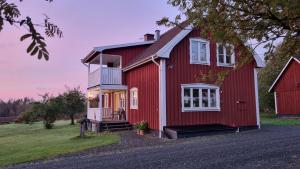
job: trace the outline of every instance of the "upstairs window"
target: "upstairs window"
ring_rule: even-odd
[[[131,88],[130,91],[130,109],[138,109],[138,89],[136,88]]]
[[[217,44],[217,65],[220,66],[228,66],[233,67],[235,63],[235,60],[234,47],[235,46],[231,45],[226,44],[228,45]]]
[[[183,112],[196,111],[220,111],[220,100],[219,87],[217,86],[205,84],[186,84],[182,85],[182,110]]]
[[[191,38],[190,41],[190,64],[205,64],[209,65],[210,63],[210,56],[209,41],[204,39],[198,38]]]

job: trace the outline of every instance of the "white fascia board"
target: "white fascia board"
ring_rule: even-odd
[[[129,43],[114,45],[103,46],[97,47],[94,48],[94,51],[99,52],[101,52],[108,49],[112,49],[126,47],[136,46],[143,45],[152,44],[156,41],[152,40],[154,41],[145,41],[141,42]]]
[[[287,67],[293,59],[294,59],[299,62],[298,60],[293,57],[291,57],[282,70],[275,80],[274,82],[268,91],[268,92],[272,92],[271,91],[281,76]]]
[[[170,56],[170,54],[173,48],[185,37],[192,31],[192,25],[190,25],[186,27],[178,34],[169,42],[155,54],[158,56],[164,58],[169,58]]]

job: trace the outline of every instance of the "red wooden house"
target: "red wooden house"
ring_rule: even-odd
[[[294,116],[296,115],[300,115],[300,57],[291,57],[272,85],[269,90],[269,92],[273,92],[274,94],[275,106],[276,114],[280,116],[290,115]]]
[[[233,127],[260,126],[257,81],[257,69],[264,66],[263,61],[257,56],[253,56],[253,62],[244,65],[241,69],[234,69],[235,64],[239,58],[236,54],[236,49],[230,45],[224,46],[213,41],[208,37],[200,37],[200,29],[192,29],[191,26],[182,24],[185,29],[179,27],[175,27],[161,35],[157,30],[155,34],[146,34],[144,42],[98,47],[94,48],[82,61],[88,68],[89,74],[88,99],[89,97],[88,110],[88,118],[94,122],[93,129],[96,125],[106,121],[119,120],[125,120],[132,124],[145,120],[149,122],[149,127],[154,130],[162,132],[164,127],[179,126],[189,126],[215,124],[220,124]],[[201,72],[206,73],[210,70],[217,72],[227,70],[232,70],[221,86],[204,82],[195,76]],[[91,68],[96,65],[96,70]]]

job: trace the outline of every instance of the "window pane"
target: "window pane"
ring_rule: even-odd
[[[208,61],[207,60],[206,53],[206,43],[200,43],[200,60],[204,62]]]
[[[189,98],[184,98],[184,107],[187,108],[191,107],[191,102]]]
[[[197,97],[196,99],[194,96],[193,101],[193,107],[199,107],[200,106],[199,103],[199,98]]]
[[[202,89],[202,107],[208,107],[208,89]]]
[[[192,47],[192,50],[191,53],[192,51],[191,56],[193,61],[198,61],[198,42],[196,41],[192,41],[191,43]]]
[[[190,89],[189,88],[185,88],[184,91],[184,97],[190,97]]]
[[[223,45],[218,45],[218,55],[219,63],[224,63],[224,56]]]
[[[199,89],[193,89],[193,97],[199,97]]]
[[[216,104],[216,89],[211,89],[210,92],[210,107],[217,107]]]
[[[226,63],[230,64],[231,62],[232,48],[231,46],[226,46]]]

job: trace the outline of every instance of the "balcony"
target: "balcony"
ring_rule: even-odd
[[[88,87],[92,87],[100,85],[122,85],[122,77],[121,60],[121,56],[118,55],[102,54],[94,58],[89,64],[88,85]],[[94,67],[93,71],[90,70]]]
[[[101,80],[101,84],[106,85],[121,85],[122,83],[122,71],[120,68],[108,67],[102,67],[101,70],[101,75],[100,72],[100,68],[94,71],[89,74],[88,83],[88,87],[91,87],[96,86],[100,84],[100,78]]]

